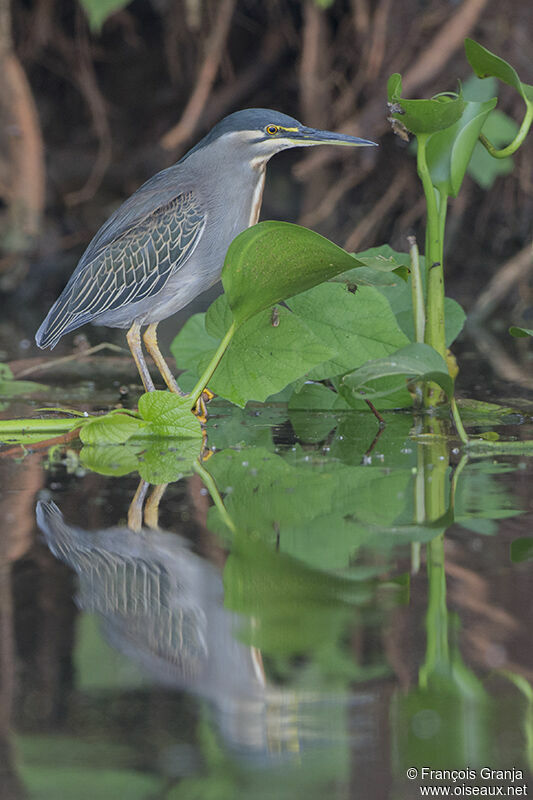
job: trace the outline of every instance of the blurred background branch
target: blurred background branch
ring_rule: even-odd
[[[25,3],[0,0],[0,56],[3,66],[0,81],[0,290],[12,292],[17,287],[25,307],[55,297],[88,241],[112,210],[153,173],[175,161],[221,117],[241,107],[273,107],[310,124],[360,135],[380,142],[380,149],[349,153],[337,148],[283,154],[272,162],[262,216],[301,222],[351,248],[361,249],[385,242],[404,250],[406,234],[422,235],[423,212],[410,145],[393,136],[386,118],[386,80],[393,71],[403,71],[404,94],[415,97],[457,88],[456,80],[470,74],[462,47],[465,36],[472,36],[494,51],[512,57],[519,74],[532,83],[530,58],[533,22],[527,0],[497,4],[488,0],[408,0],[399,7],[389,0],[271,0],[266,4],[247,0],[105,0],[35,0]],[[478,297],[480,281],[484,282],[530,242],[533,211],[533,148],[530,142],[515,157],[515,170],[468,178],[460,197],[452,204],[448,229],[448,287],[468,308]],[[524,278],[506,296],[507,307],[527,315],[531,307],[531,279]],[[503,90],[498,105],[507,120],[521,118],[520,97]],[[46,151],[47,196],[45,205],[42,130]],[[31,265],[31,280],[23,281]]]

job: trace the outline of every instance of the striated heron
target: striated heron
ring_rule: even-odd
[[[264,186],[266,164],[273,155],[288,148],[321,145],[368,146],[376,143],[355,137],[306,127],[290,116],[269,109],[248,109],[228,115],[177,163],[153,176],[116,210],[93,238],[60,296],[53,305],[36,334],[36,343],[40,348],[54,347],[63,335],[87,323],[127,329],[127,340],[146,391],[153,391],[154,385],[141,347],[141,327],[147,326],[143,336],[145,345],[170,390],[182,394],[158,347],[156,329],[159,322],[184,307],[219,279],[227,249],[237,234],[258,221]]]

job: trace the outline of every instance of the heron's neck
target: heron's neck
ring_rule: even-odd
[[[259,218],[262,201],[265,182],[266,168],[266,161],[263,161],[252,169],[258,172],[258,177],[254,187],[249,220],[248,227],[256,224]]]

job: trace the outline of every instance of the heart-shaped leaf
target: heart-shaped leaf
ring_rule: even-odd
[[[237,326],[264,310],[269,309],[278,302],[291,297],[354,267],[363,265],[344,250],[325,238],[306,228],[286,222],[266,221],[250,227],[234,239],[227,252],[222,273],[222,283]]]
[[[138,406],[141,416],[149,425],[150,433],[160,436],[183,438],[202,438],[201,426],[198,420],[191,412],[191,400],[186,397],[181,397],[166,391],[152,391],[144,394],[140,397]]]
[[[80,439],[85,444],[121,444],[125,442],[133,436],[141,434],[146,427],[146,423],[139,419],[124,413],[117,414],[107,414],[101,417],[96,417],[83,424],[80,433]]]

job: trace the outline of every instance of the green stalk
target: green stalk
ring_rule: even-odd
[[[193,470],[200,476],[210,495],[224,522],[233,533],[236,533],[236,527],[233,521],[229,515],[225,507],[215,482],[213,478],[207,470],[198,461],[193,462]]]
[[[498,150],[486,137],[482,132],[479,136],[479,139],[491,156],[495,158],[502,159],[507,157],[515,153],[521,145],[525,139],[533,122],[533,103],[526,100],[526,113],[517,134],[511,143],[504,148]]]
[[[456,400],[453,395],[450,400],[450,404],[452,415],[456,429],[460,439],[463,444],[468,444],[470,440],[463,425],[457,405]]]
[[[189,396],[192,406],[196,403],[202,392],[206,387],[216,369],[236,330],[236,323],[234,320],[223,338],[212,359]]]
[[[74,418],[57,418],[53,419],[38,419],[0,420],[0,439],[2,435],[47,434],[58,433],[56,434],[66,433],[82,424],[82,419]]]
[[[409,236],[408,241],[410,245],[411,275],[412,300],[415,335],[415,342],[424,343],[425,324],[426,314],[422,280],[421,276],[418,245],[414,236]]]
[[[448,664],[450,660],[448,638],[448,614],[446,600],[446,581],[444,567],[444,534],[441,534],[427,544],[428,601],[426,620],[427,639],[425,660],[419,672],[419,682],[421,687],[427,687],[429,678],[438,668]]]
[[[427,211],[426,253],[427,294],[425,337],[425,342],[433,347],[444,359],[446,355],[444,327],[444,280],[443,276],[441,227],[443,227],[446,212],[442,207],[442,198],[440,213],[437,203],[437,194],[431,180],[426,158],[426,147],[428,134],[418,135],[417,164],[418,173],[422,183],[426,201]]]

